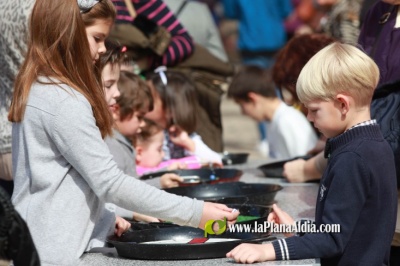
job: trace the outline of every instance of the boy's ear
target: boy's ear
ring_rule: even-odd
[[[342,114],[343,115],[344,115],[348,113],[350,109],[351,97],[347,95],[343,94],[338,94],[336,97],[340,105],[340,110]]]
[[[256,102],[259,96],[255,93],[253,92],[248,92],[247,96],[251,102],[254,102],[252,103]]]

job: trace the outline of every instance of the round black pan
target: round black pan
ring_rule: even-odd
[[[191,239],[204,238],[204,231],[200,229],[188,227],[171,227],[167,228],[150,230],[144,230],[140,232],[129,232],[124,234],[120,237],[114,236],[110,236],[107,241],[116,248],[119,256],[133,259],[152,260],[182,260],[199,259],[218,258],[225,257],[228,252],[241,243],[260,243],[267,240],[274,239],[266,235],[259,235],[247,233],[227,233],[209,238],[231,238],[238,239],[234,241],[193,244],[184,243],[170,244],[142,244],[142,242],[147,242],[163,240],[180,239],[188,239],[188,243]]]
[[[253,204],[266,206],[274,203],[274,199],[277,192],[282,189],[282,186],[274,184],[251,183],[235,182],[231,182],[229,183],[223,183],[211,185],[201,185],[189,187],[180,187],[165,189],[167,192],[183,196],[209,201],[227,204]]]
[[[224,153],[222,156],[222,161],[224,165],[245,164],[243,163],[246,163],[248,159],[249,153]]]
[[[283,167],[285,163],[295,160],[300,159],[308,160],[308,159],[312,157],[308,155],[304,156],[295,157],[290,159],[279,161],[274,162],[265,164],[258,167],[258,169],[262,171],[264,176],[266,177],[270,177],[283,178]]]
[[[197,181],[194,179],[188,180],[180,185],[197,185],[202,183],[213,184],[223,182],[233,182],[239,180],[243,173],[241,170],[233,169],[226,169],[218,168],[216,169],[187,169],[167,171],[156,172],[144,175],[139,178],[142,180],[150,179],[152,178],[159,177],[167,173],[174,173],[180,176],[185,177],[198,177]]]
[[[108,237],[107,241],[115,247],[120,256],[133,259],[156,260],[180,260],[201,259],[225,257],[225,254],[241,243],[260,243],[267,240],[273,240],[274,238],[269,236],[270,232],[260,233],[234,233],[227,231],[220,235],[209,235],[208,238],[232,238],[237,240],[227,242],[190,244],[188,243],[191,239],[204,238],[204,231],[200,229],[166,223],[132,223],[132,229],[122,235],[121,237],[113,236]],[[228,205],[239,210],[241,215],[260,217],[255,220],[242,222],[239,224],[250,224],[255,225],[255,221],[261,223],[266,220],[271,209],[265,207],[253,205]],[[171,240],[174,239],[187,239],[186,243],[166,244],[158,244],[154,243],[140,244],[143,242],[147,242],[163,240]]]

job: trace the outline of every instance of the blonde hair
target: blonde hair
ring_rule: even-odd
[[[368,106],[370,105],[373,93],[379,81],[379,70],[376,64],[371,58],[358,48],[352,45],[336,42],[324,48],[311,58],[301,71],[296,86],[296,91],[301,102],[306,103],[315,100],[334,100],[337,94],[341,93],[353,97],[357,107]]]
[[[101,84],[100,71],[93,65],[85,27],[93,25],[97,19],[103,19],[114,21],[116,14],[115,8],[110,0],[102,0],[86,13],[81,14],[76,0],[37,0],[35,4],[30,18],[28,48],[25,60],[16,78],[13,97],[8,118],[12,122],[19,122],[23,119],[28,99],[29,93],[33,83],[37,81],[39,76],[51,77],[83,94],[91,105],[97,125],[103,137],[110,134],[113,120],[107,106]]]

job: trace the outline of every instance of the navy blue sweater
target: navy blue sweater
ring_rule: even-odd
[[[315,223],[317,230],[321,224],[340,224],[340,233],[311,233],[279,240],[273,242],[277,260],[288,259],[300,259],[317,257],[321,258],[322,265],[388,265],[389,259],[390,246],[395,229],[397,209],[397,188],[393,153],[381,134],[378,124],[354,128],[334,138],[328,140],[325,152],[328,162],[328,166],[322,177],[316,207]]]

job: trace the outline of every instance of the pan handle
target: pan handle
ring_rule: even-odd
[[[178,174],[179,176],[179,172],[176,171],[176,170],[173,170],[169,171],[162,171],[156,172],[145,174],[139,177],[140,180],[147,180],[155,178],[160,177],[165,174],[172,173]]]

